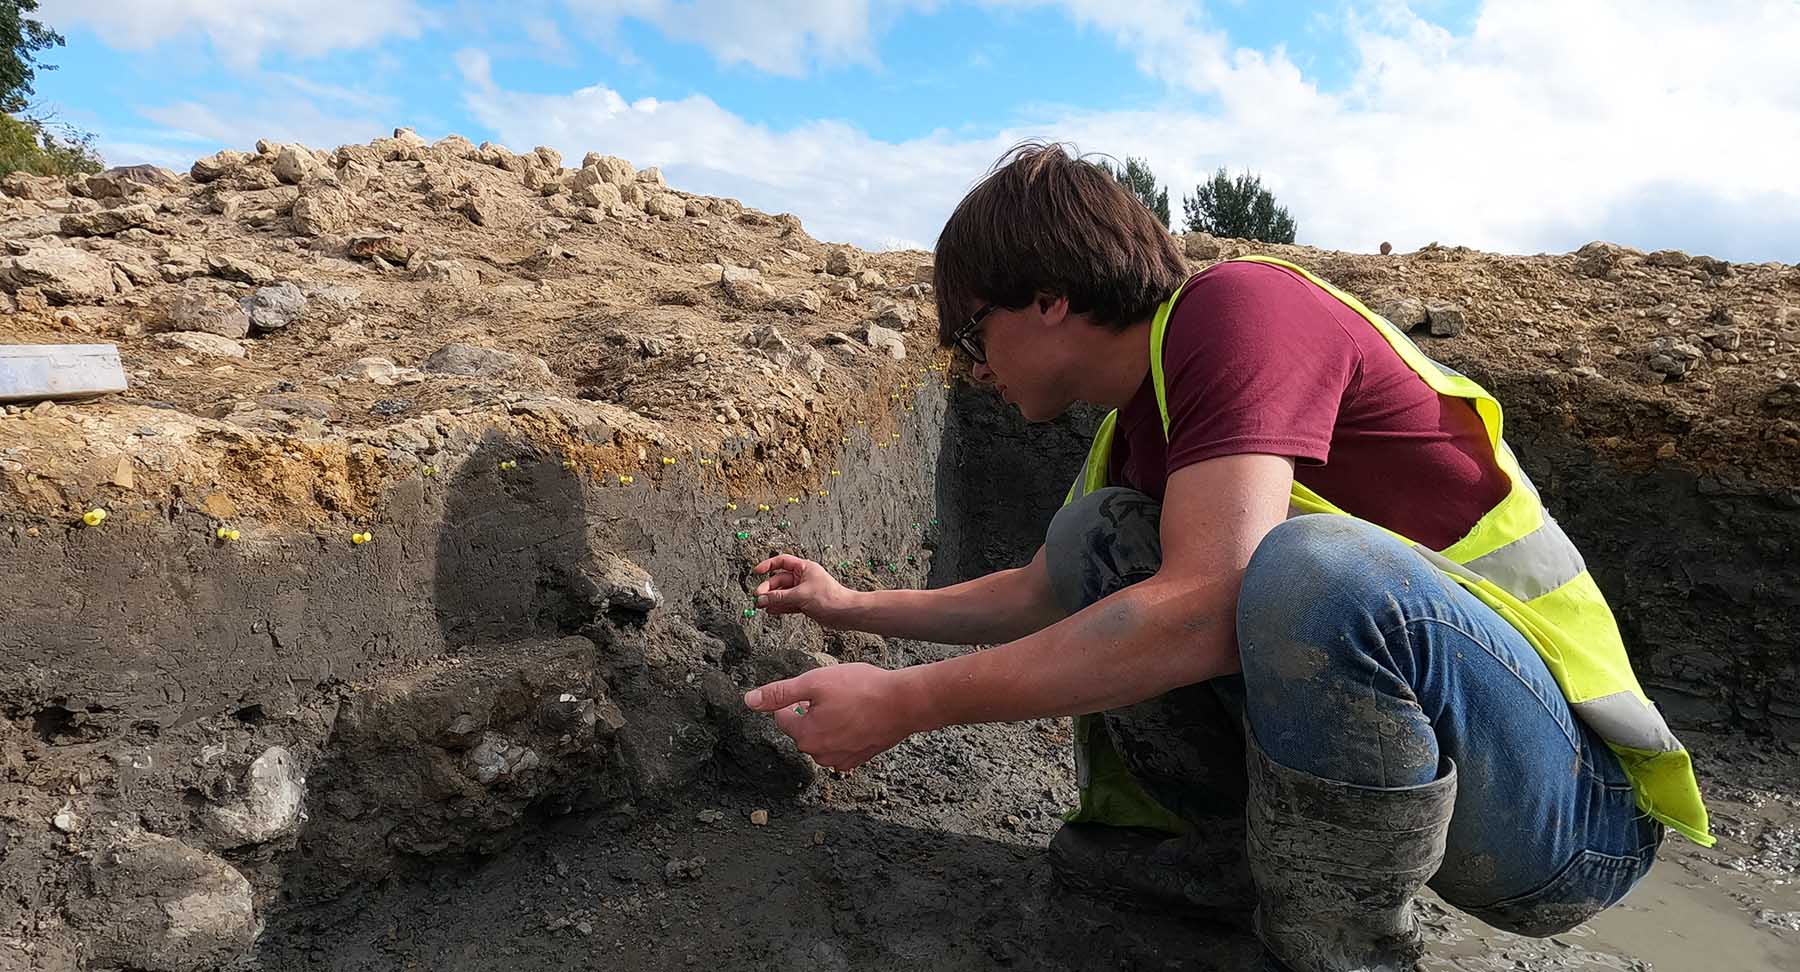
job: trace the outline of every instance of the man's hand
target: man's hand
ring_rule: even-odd
[[[755,574],[773,574],[758,586],[755,592],[755,605],[773,615],[802,613],[818,623],[832,627],[841,627],[853,593],[834,579],[825,568],[816,562],[788,555],[779,555],[757,565],[754,569]]]
[[[926,720],[923,703],[916,695],[915,681],[903,671],[892,671],[859,662],[817,668],[794,678],[770,683],[745,694],[745,704],[754,710],[772,712],[778,726],[794,740],[799,749],[821,765],[845,772],[893,747],[912,733],[934,727]]]

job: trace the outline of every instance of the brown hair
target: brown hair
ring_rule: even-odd
[[[1177,243],[1158,218],[1105,170],[1072,154],[1062,144],[1028,141],[1012,147],[956,207],[940,234],[935,248],[934,282],[941,344],[948,345],[954,332],[985,302],[1008,308],[1024,308],[1041,292],[1069,298],[1072,313],[1087,313],[1097,325],[1121,329],[1150,315],[1189,275]]]

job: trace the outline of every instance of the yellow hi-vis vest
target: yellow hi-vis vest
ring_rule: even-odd
[[[1405,334],[1351,296],[1296,265],[1271,257],[1251,256],[1239,260],[1279,266],[1305,277],[1364,318],[1424,382],[1441,395],[1468,400],[1482,418],[1495,459],[1510,481],[1509,493],[1462,538],[1443,550],[1433,550],[1389,530],[1500,615],[1530,642],[1558,683],[1573,712],[1609,744],[1632,782],[1638,808],[1704,847],[1714,843],[1689,756],[1637,682],[1610,609],[1577,550],[1542,505],[1537,492],[1502,438],[1502,410],[1498,401],[1475,382],[1429,359]],[[1181,832],[1188,826],[1146,793],[1131,776],[1094,714],[1076,719],[1076,755],[1082,802],[1067,819]],[[1083,468],[1064,504],[1106,486],[1117,413],[1116,409],[1102,421]],[[1151,327],[1151,372],[1166,437],[1170,427],[1162,357],[1166,326],[1180,290],[1159,307]],[[1297,481],[1290,495],[1290,516],[1311,513],[1349,514]]]

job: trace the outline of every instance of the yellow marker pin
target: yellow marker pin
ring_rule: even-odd
[[[798,504],[800,501],[798,497],[791,496],[787,498],[787,503],[792,504]]]
[[[370,542],[374,539],[372,533],[366,532],[357,532],[352,535],[352,542],[356,545],[363,545]]]
[[[223,527],[219,527],[216,531],[216,537],[221,540],[228,541],[235,541],[239,539],[240,535],[239,531],[235,529]]]
[[[738,507],[736,503],[732,502],[727,502],[724,507],[729,511],[735,511]]]
[[[676,464],[676,460],[674,457],[664,456],[661,461],[663,465],[667,466]]]
[[[618,482],[622,485],[629,485],[635,482],[634,477],[630,475],[620,474],[618,477]]]
[[[847,444],[851,441],[850,436],[846,435],[841,437],[842,443]]]
[[[818,492],[818,496],[822,498],[829,496],[829,490],[825,489],[819,489]]]
[[[515,460],[504,460],[499,463],[499,469],[504,470],[509,470],[514,469],[518,466]]]
[[[759,512],[770,512],[773,508],[768,504],[758,504],[757,508]]]
[[[699,464],[703,466],[709,466],[713,461],[709,458],[702,458],[698,460]]]
[[[832,469],[830,472],[830,476],[836,477],[840,476],[840,471],[836,469]]]
[[[437,469],[433,466],[427,465],[422,468],[422,475],[426,477],[431,477],[435,476]]]
[[[562,463],[563,468],[570,470],[576,469],[576,464],[574,460],[570,459],[565,459]]]
[[[901,432],[896,431],[890,434],[892,438],[897,439],[901,438]]]
[[[97,526],[104,522],[108,515],[107,511],[102,508],[94,508],[84,513],[82,517],[83,522],[90,527]]]

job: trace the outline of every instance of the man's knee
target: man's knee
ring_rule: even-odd
[[[1117,590],[1155,574],[1161,565],[1160,506],[1146,495],[1133,490],[1114,487],[1095,491],[1062,508],[1053,519],[1044,539],[1047,570],[1060,606],[1071,614]]]
[[[1390,587],[1397,579],[1424,566],[1418,555],[1402,542],[1369,523],[1335,514],[1310,514],[1286,520],[1270,531],[1257,547],[1247,565],[1238,600],[1237,620],[1241,646],[1259,640],[1280,641],[1298,636],[1308,620],[1316,617],[1328,605],[1342,605],[1346,600],[1361,601]]]

